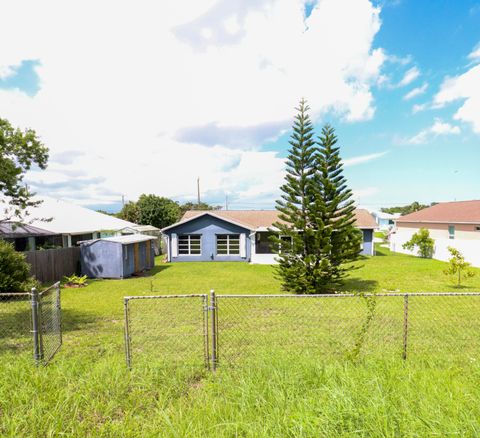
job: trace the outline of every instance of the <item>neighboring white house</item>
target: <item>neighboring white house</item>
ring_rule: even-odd
[[[400,217],[400,213],[391,214],[379,211],[375,211],[377,212],[372,212],[372,214],[378,226],[378,229],[382,231],[388,231],[392,229],[395,225],[395,220]]]
[[[135,229],[136,224],[111,216],[68,202],[48,197],[42,196],[43,201],[38,207],[29,209],[29,225],[44,230],[49,233],[48,240],[51,245],[67,247],[76,246],[78,241],[121,235],[123,229]],[[28,249],[35,249],[35,240],[33,240]],[[41,219],[52,219],[47,221],[39,220]]]
[[[428,229],[431,237],[435,240],[435,245],[433,258],[445,261],[450,259],[449,246],[456,248],[462,253],[466,260],[474,266],[480,267],[480,200],[452,202],[439,203],[433,206],[401,217],[396,220],[396,228],[390,236],[390,249],[393,251],[416,255],[416,251],[403,250],[403,244],[411,239],[412,235],[422,228]]]

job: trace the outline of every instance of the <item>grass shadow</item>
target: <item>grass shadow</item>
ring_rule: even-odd
[[[22,301],[24,302],[15,301],[16,306],[9,309],[3,304],[0,310],[0,318],[1,324],[0,335],[0,339],[19,339],[31,336],[31,330],[32,318],[31,305],[30,301]],[[61,315],[62,321],[62,332],[82,330],[86,326],[97,323],[101,318],[97,315],[93,313],[69,309],[62,309]]]
[[[145,277],[150,277],[154,276],[171,267],[171,265],[166,263],[165,263],[161,265],[156,265],[150,270],[145,272]]]
[[[358,277],[352,277],[345,279],[343,285],[339,289],[340,291],[351,292],[372,292],[376,290],[378,286],[378,281],[374,280],[365,280]]]

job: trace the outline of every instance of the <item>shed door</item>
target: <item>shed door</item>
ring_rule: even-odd
[[[149,268],[151,267],[151,241],[146,241],[146,267]]]
[[[140,272],[140,265],[139,248],[139,243],[134,243],[134,272]]]

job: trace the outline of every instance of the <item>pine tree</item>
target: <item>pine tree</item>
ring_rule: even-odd
[[[302,99],[294,122],[287,164],[285,183],[281,188],[282,194],[277,206],[280,221],[274,225],[277,235],[271,238],[278,255],[278,265],[277,272],[282,281],[284,289],[303,294],[331,292],[332,288],[340,283],[342,278],[352,267],[346,264],[357,259],[359,255],[362,238],[361,232],[355,227],[355,209],[351,191],[348,187],[343,172],[339,149],[335,145],[337,141],[333,128],[327,125],[323,128],[317,144],[313,139],[313,126],[307,113],[309,108]]]
[[[273,225],[277,233],[272,238],[273,249],[278,253],[278,268],[277,272],[283,283],[283,288],[300,293],[309,293],[309,267],[306,260],[311,252],[311,228],[309,220],[310,214],[309,210],[311,203],[311,186],[315,171],[315,160],[316,146],[313,138],[314,134],[312,123],[308,114],[309,108],[306,102],[303,98],[298,108],[293,125],[293,132],[289,142],[291,146],[288,152],[286,163],[286,171],[285,184],[281,186],[281,200],[277,201],[276,207],[279,212],[279,222]]]
[[[339,284],[348,271],[354,269],[350,262],[357,260],[361,251],[362,235],[361,231],[355,227],[355,208],[352,193],[343,174],[343,166],[340,156],[334,129],[329,124],[323,128],[318,144],[318,151],[315,159],[317,168],[312,186],[314,202],[314,207],[310,209],[310,219],[316,230],[317,257],[316,264],[318,271],[315,276],[315,289],[319,292],[326,292],[333,286]]]

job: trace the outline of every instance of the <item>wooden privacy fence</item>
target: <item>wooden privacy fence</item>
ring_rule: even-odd
[[[25,252],[26,260],[31,266],[31,274],[39,281],[43,283],[59,281],[65,276],[69,276],[75,273],[79,273],[80,267],[80,247],[69,247],[71,248],[50,249],[46,250],[32,251]]]

